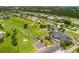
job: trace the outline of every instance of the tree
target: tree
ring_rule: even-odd
[[[64,20],[64,23],[68,25],[72,24],[71,23],[71,21],[69,20]]]
[[[28,26],[28,24],[25,24],[23,26],[25,30]]]
[[[66,49],[66,44],[63,42],[61,42],[60,45],[63,49]]]
[[[14,28],[13,33],[11,37],[11,39],[14,39],[16,36],[16,28],[15,30]]]
[[[13,31],[13,35],[16,36],[17,32],[17,29],[14,29]]]
[[[49,31],[50,30],[52,29],[50,24],[47,25]]]
[[[66,46],[68,46],[72,44],[72,40],[70,39],[69,39],[65,41]]]
[[[43,40],[41,38],[40,42],[43,43]]]
[[[76,52],[79,53],[79,48],[78,49],[77,47]]]
[[[0,23],[0,29],[3,30],[4,29],[2,25]]]
[[[67,39],[65,42],[61,42],[60,45],[63,49],[66,49],[66,47],[71,45],[72,44],[72,40],[71,39]]]
[[[46,26],[42,24],[41,23],[40,28],[45,28]]]
[[[48,35],[49,34],[50,37],[52,35],[52,31],[49,31]]]
[[[51,37],[50,36],[46,36],[45,39],[50,41],[51,39]]]
[[[14,33],[11,38],[12,39],[16,38],[15,37]]]
[[[4,37],[3,37],[1,38],[0,39],[0,43],[4,42]]]
[[[9,32],[6,32],[6,35],[7,37],[11,35],[10,34]]]
[[[11,17],[7,16],[4,16],[4,19],[9,19]]]
[[[17,42],[15,37],[12,41],[12,45],[15,46],[17,46]]]

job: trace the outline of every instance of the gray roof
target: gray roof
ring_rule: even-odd
[[[59,40],[62,42],[66,41],[68,38],[68,36],[66,35],[62,35]]]
[[[61,37],[59,36],[63,34],[63,33],[59,31],[55,30],[56,31],[53,31],[52,35],[55,37]]]
[[[54,30],[52,34],[53,36],[54,37],[60,41],[62,42],[66,41],[69,37],[70,36],[66,35],[62,32],[55,30],[55,32]]]

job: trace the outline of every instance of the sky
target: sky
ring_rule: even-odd
[[[0,6],[79,6],[79,0],[0,0]]]

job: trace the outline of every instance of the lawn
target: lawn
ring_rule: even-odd
[[[0,43],[0,52],[34,52],[36,50],[33,46],[33,45],[35,43],[35,40],[33,40],[31,36],[29,36],[29,34],[27,30],[25,30],[23,27],[24,24],[26,24],[26,23],[28,24],[31,25],[31,23],[30,23],[31,21],[28,20],[24,20],[25,19],[17,18],[17,17],[12,17],[12,18],[6,20],[2,20],[0,21],[0,24],[4,25],[4,30],[2,30],[7,32],[10,33],[10,36],[9,37],[5,37],[5,41],[3,43]],[[17,42],[18,42],[18,45],[17,46],[13,46],[11,42],[12,41],[11,37],[13,33],[13,29],[17,29],[17,35],[16,34]],[[27,41],[25,42],[23,41],[23,39],[26,39]],[[25,34],[25,31],[27,31]],[[24,33],[23,32],[24,32]]]
[[[79,34],[76,33],[71,31],[66,32],[71,35],[75,38],[79,40]]]
[[[79,19],[75,18],[70,18],[71,22],[77,24],[79,24]]]
[[[45,30],[40,28],[39,26],[40,25],[30,20],[26,20],[18,17],[12,17],[9,19],[2,19],[0,20],[0,24],[3,25],[4,29],[0,31],[5,31],[6,33],[10,33],[10,36],[7,37],[6,35],[5,38],[4,42],[0,43],[0,52],[4,52],[2,53],[7,52],[12,53],[12,52],[16,53],[14,52],[19,53],[17,52],[22,53],[28,52],[26,53],[28,53],[36,51],[35,47],[34,46],[34,45],[36,42],[33,37],[38,37],[42,39],[44,39],[44,37],[48,35],[48,31]],[[17,35],[16,36],[18,45],[17,46],[13,46],[11,42],[12,42],[12,38],[11,38],[13,34],[13,30],[16,29],[17,29]],[[25,24],[28,24],[28,26],[25,30],[23,26]],[[51,43],[47,41],[45,41],[49,44],[47,45],[51,45],[54,43]],[[47,25],[49,23],[43,23]],[[25,40],[27,41],[22,41]]]

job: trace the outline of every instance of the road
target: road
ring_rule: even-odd
[[[39,53],[52,53],[56,51],[61,48],[59,44],[54,45],[56,46],[49,47],[45,47],[41,49],[38,51],[36,52]]]

